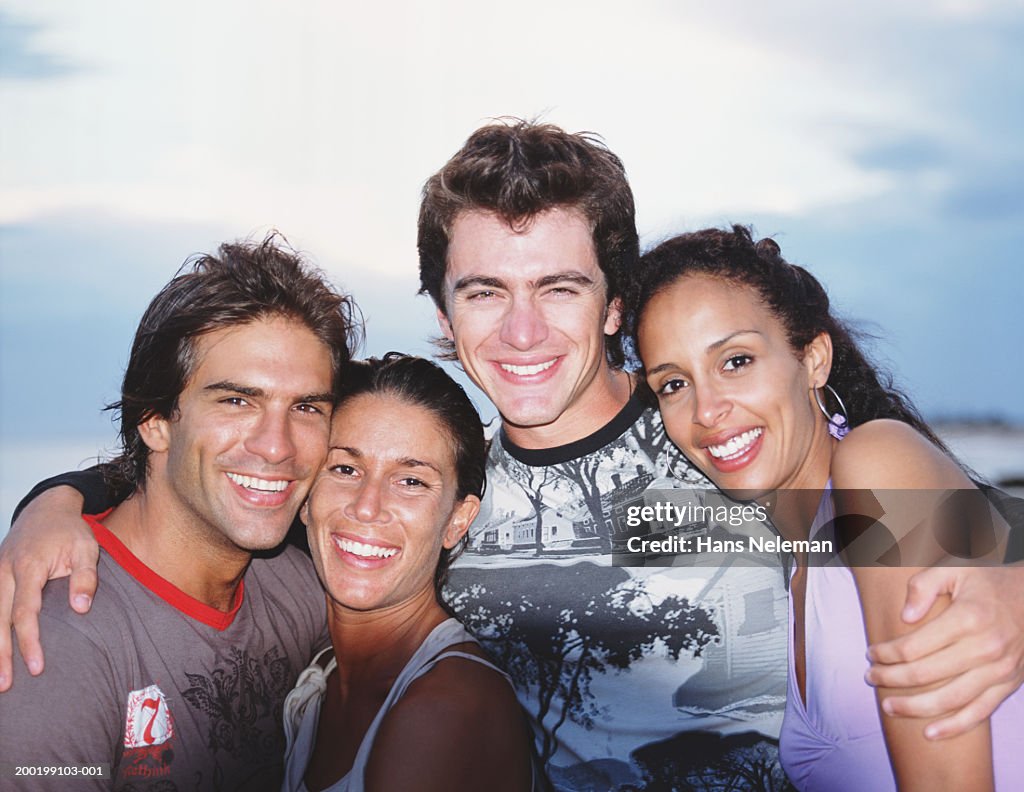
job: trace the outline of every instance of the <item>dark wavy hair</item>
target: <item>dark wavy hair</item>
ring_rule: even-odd
[[[434,415],[447,437],[453,451],[456,473],[456,497],[461,500],[470,495],[483,498],[486,482],[485,464],[487,451],[483,426],[476,409],[462,387],[437,365],[426,359],[391,351],[383,357],[350,362],[338,392],[338,406],[362,394],[392,396],[414,406],[422,407]],[[438,600],[442,602],[441,591],[446,581],[450,565],[462,552],[468,543],[468,532],[454,549],[443,548],[435,571],[434,582]]]
[[[712,228],[679,235],[660,244],[642,256],[639,269],[628,294],[627,326],[632,342],[636,344],[639,321],[648,303],[655,295],[685,275],[705,275],[752,288],[784,327],[790,346],[798,355],[820,333],[828,333],[832,340],[833,356],[828,383],[843,399],[851,427],[876,419],[891,418],[911,425],[947,454],[948,450],[905,395],[893,386],[892,377],[870,361],[860,347],[851,328],[834,316],[825,290],[819,281],[806,270],[785,260],[777,243],[768,237],[755,242],[750,228],[735,224],[731,230]],[[641,375],[640,384],[649,398],[654,399]]]
[[[123,380],[120,399],[106,407],[118,413],[122,455],[103,467],[106,483],[119,498],[145,486],[149,452],[137,428],[151,417],[173,418],[181,395],[197,365],[196,340],[206,333],[278,315],[304,324],[327,346],[332,356],[335,389],[342,370],[356,351],[362,335],[362,319],[352,298],[335,291],[320,272],[305,262],[276,231],[259,242],[242,241],[220,245],[216,255],[197,255],[188,259],[176,275],[151,301],[137,328]]]
[[[621,295],[622,274],[634,270],[639,254],[634,201],[621,161],[592,133],[569,133],[556,126],[517,119],[505,119],[478,129],[449,161],[424,185],[418,225],[418,242],[421,287],[419,294],[429,294],[438,308],[447,315],[443,291],[451,228],[461,213],[475,211],[494,213],[516,231],[525,230],[536,215],[555,208],[579,210],[590,224],[597,261],[606,279],[608,304]],[[621,368],[625,361],[620,332],[605,337],[608,361],[615,368]],[[443,359],[455,360],[454,345],[446,339],[437,339]]]

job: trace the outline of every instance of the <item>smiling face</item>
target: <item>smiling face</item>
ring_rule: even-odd
[[[605,349],[605,335],[617,332],[620,322],[618,304],[607,305],[605,279],[597,263],[590,226],[578,211],[557,209],[537,215],[524,230],[516,231],[494,214],[473,211],[460,215],[453,224],[444,284],[446,314],[438,312],[441,329],[454,341],[460,362],[469,376],[494,402],[513,440],[529,442],[530,433],[540,432],[549,446],[577,439],[608,420],[621,406],[614,397]]]
[[[280,316],[208,332],[195,341],[196,363],[171,419],[153,417],[139,426],[140,434],[151,450],[145,495],[159,499],[159,512],[184,535],[212,543],[238,555],[274,547],[282,541],[326,453],[332,400],[332,359],[329,349],[304,325]]]
[[[362,611],[387,609],[434,595],[433,580],[442,548],[455,548],[479,510],[479,499],[472,495],[461,501],[456,500],[457,478],[454,453],[445,428],[429,410],[390,395],[366,394],[353,397],[339,408],[333,422],[328,457],[302,510],[314,564],[332,600],[344,608]]]
[[[832,355],[827,334],[817,337],[800,355],[791,348],[781,323],[749,287],[706,276],[684,276],[657,293],[645,307],[638,330],[639,352],[644,362],[648,384],[656,394],[668,436],[722,489],[749,499],[777,489],[800,489],[823,485],[827,476],[831,446],[825,423],[814,402],[812,389],[826,382]]]

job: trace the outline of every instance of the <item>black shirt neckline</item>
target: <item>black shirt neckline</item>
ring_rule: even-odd
[[[500,440],[503,450],[516,460],[528,466],[539,467],[554,465],[578,459],[606,447],[623,434],[638,420],[647,407],[634,393],[619,412],[605,425],[590,435],[564,445],[541,449],[527,449],[519,446],[509,439],[503,423],[500,432]]]

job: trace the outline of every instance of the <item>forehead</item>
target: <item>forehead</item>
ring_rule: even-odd
[[[521,226],[512,226],[492,212],[471,211],[460,213],[449,232],[450,239],[446,277],[449,287],[461,279],[469,277],[498,278],[505,280],[534,280],[565,271],[577,271],[595,278],[600,275],[590,224],[578,209],[552,209],[537,215]]]
[[[673,313],[676,322],[695,322],[701,324],[729,324],[741,320],[745,321],[756,320],[764,322],[774,322],[775,317],[754,288],[745,284],[705,275],[688,275],[680,278],[656,293],[651,299],[641,318],[642,323],[665,319],[668,311]]]
[[[431,410],[390,394],[374,394],[368,393],[352,397],[339,406],[332,418],[330,448],[347,448],[380,460],[403,460],[414,459],[430,463],[442,469],[454,467],[454,452],[451,446],[448,428]]]
[[[217,329],[204,334],[194,341],[192,371],[186,386],[204,387],[214,382],[229,382],[254,388],[300,394],[317,394],[330,392],[332,388],[332,370],[333,360],[330,349],[305,325],[295,320],[279,316],[258,319],[242,324]]]
[[[753,288],[747,285],[705,275],[687,275],[674,281],[654,295],[643,312],[638,330],[640,348],[646,364],[650,365],[648,358],[662,351],[660,347],[668,343],[680,344],[686,343],[703,349],[705,345],[740,329],[752,329],[771,337],[785,337],[781,324]]]

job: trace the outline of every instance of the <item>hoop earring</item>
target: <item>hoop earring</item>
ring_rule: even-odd
[[[829,413],[819,392],[820,389],[813,389],[814,397],[819,408],[826,418],[828,423],[828,430],[831,436],[838,440],[842,440],[850,431],[847,411],[843,402],[836,391],[830,385],[826,384],[822,388],[828,390],[837,403],[841,412]]]

